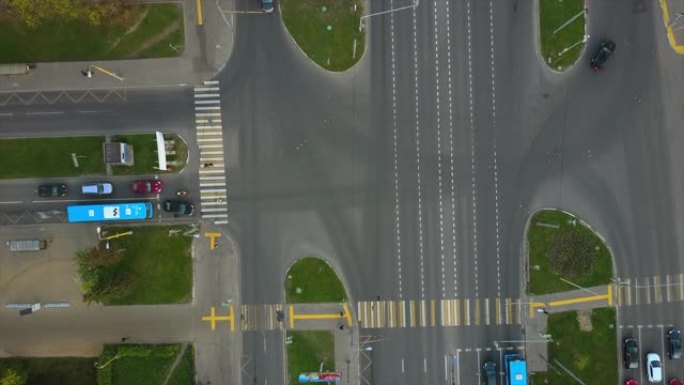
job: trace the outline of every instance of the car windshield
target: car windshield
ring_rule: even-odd
[[[659,368],[661,365],[659,361],[652,361],[651,365],[652,365],[653,368]]]

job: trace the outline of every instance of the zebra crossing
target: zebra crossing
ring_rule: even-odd
[[[194,87],[195,123],[197,134],[197,142],[199,149],[199,180],[201,215],[202,219],[208,219],[213,220],[215,224],[228,224],[228,216],[226,169],[224,158],[224,152],[219,88],[217,80],[204,81],[203,87]]]
[[[625,306],[684,301],[684,274],[680,273],[661,276],[659,275],[625,279],[617,279],[615,284],[617,297],[616,301],[619,306]]]

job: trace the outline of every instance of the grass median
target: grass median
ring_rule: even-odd
[[[130,228],[124,227],[108,227],[103,229],[101,234],[102,238],[118,235],[123,235],[109,240],[109,248],[90,258],[84,258],[85,251],[78,255],[79,271],[84,289],[84,300],[89,301],[101,302],[107,305],[141,305],[187,303],[191,297],[192,284],[191,237],[181,234],[189,229],[187,226],[143,226]],[[124,234],[132,230],[130,235]]]
[[[342,283],[337,275],[327,262],[317,257],[307,257],[299,260],[292,265],[288,271],[286,282],[286,303],[335,303],[346,302],[347,298],[346,292]]]
[[[540,33],[541,53],[546,64],[550,67],[557,70],[563,70],[576,62],[584,46],[585,25],[584,0],[539,0]]]
[[[358,62],[364,51],[364,32],[359,30],[362,5],[360,0],[339,1],[333,0],[281,0],[280,5],[283,21],[291,35],[300,47],[310,59],[325,69],[332,71],[343,71],[348,69]]]
[[[26,375],[27,380],[26,384],[37,385],[60,385],[64,384],[75,385],[91,385],[95,383],[95,377],[94,358],[84,358],[71,357],[67,358],[4,358],[0,359],[0,378],[7,368],[13,368]]]
[[[547,330],[553,340],[549,345],[548,371],[544,373],[537,373],[531,376],[530,385],[552,384],[557,385],[573,385],[581,383],[589,385],[610,384],[618,384],[618,379],[616,329],[616,316],[614,308],[600,308],[581,312],[573,311],[549,315]],[[582,382],[577,381],[573,376],[579,378]]]
[[[113,166],[112,170],[115,175],[140,175],[165,172],[157,169],[158,165],[158,154],[155,134],[137,134],[135,135],[120,135],[112,137],[112,142],[123,142],[133,146],[134,162],[133,166]],[[174,143],[167,156],[167,161],[177,163],[170,168],[174,172],[178,172],[184,168],[187,156],[187,147],[185,143],[178,135],[167,135],[163,135],[165,140],[172,140]]]
[[[180,358],[178,363],[174,368],[173,363],[182,351],[182,346],[178,344],[146,345],[124,344],[126,345],[106,345],[97,361],[97,384],[102,385],[107,384],[116,385],[190,385],[194,383],[191,376],[194,359],[190,345]],[[165,382],[168,376],[169,381]]]
[[[545,210],[535,213],[530,221],[527,237],[529,257],[529,285],[528,292],[537,295],[573,290],[577,288],[561,279],[566,280],[583,287],[588,287],[609,284],[612,276],[612,260],[610,252],[602,240],[589,228],[576,218],[564,212],[555,210]]]
[[[328,331],[287,331],[287,360],[289,384],[299,384],[298,378],[299,374],[309,372],[320,372],[334,371],[334,337],[332,332]]]
[[[98,25],[91,25],[81,20],[64,22],[59,20],[47,21],[35,28],[28,28],[8,15],[0,16],[0,63],[20,63],[69,61],[132,59],[177,56],[181,54],[184,38],[182,8],[175,4],[145,4],[135,5],[129,17],[124,20],[106,21]]]
[[[19,139],[0,139],[0,178],[5,179],[51,177],[61,177],[95,175],[105,175],[105,168],[103,152],[104,137],[98,136],[86,137],[31,138]],[[77,168],[74,163],[72,154],[75,154],[78,164]]]

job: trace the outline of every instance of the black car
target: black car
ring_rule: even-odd
[[[668,349],[668,355],[670,359],[677,360],[682,358],[681,332],[677,329],[671,329],[667,331]]]
[[[601,44],[598,50],[596,51],[591,60],[591,66],[594,71],[599,71],[605,68],[607,59],[613,54],[616,48],[616,44],[610,40],[604,40]]]
[[[194,205],[189,202],[181,200],[165,200],[163,206],[164,211],[172,213],[176,216],[185,215],[192,215],[194,212]]]
[[[491,361],[488,361],[484,363],[483,368],[484,376],[484,380],[483,384],[486,385],[496,385],[497,383],[497,369],[495,363]]]
[[[639,357],[638,344],[636,340],[632,338],[626,338],[623,342],[623,353],[624,355],[623,360],[625,368],[630,369],[635,369],[639,367]]]
[[[64,184],[46,184],[38,186],[38,193],[40,197],[63,197],[67,196],[68,192],[67,186]]]

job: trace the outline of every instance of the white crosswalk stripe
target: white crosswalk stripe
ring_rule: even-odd
[[[199,178],[201,215],[203,219],[210,219],[217,225],[229,223],[228,206],[227,200],[228,196],[226,174],[226,166],[224,162],[224,156],[223,137],[220,101],[220,92],[219,81],[215,80],[203,81],[204,87],[198,86],[194,88],[195,110],[195,123],[197,142],[200,152]]]

